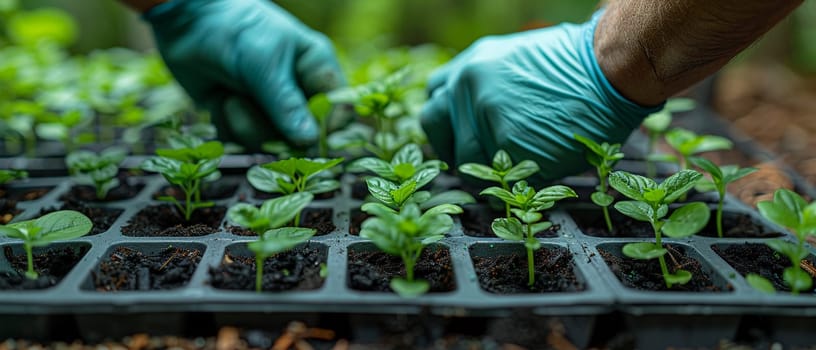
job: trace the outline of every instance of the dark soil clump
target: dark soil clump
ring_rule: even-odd
[[[359,209],[352,209],[351,214],[349,228],[349,233],[356,236],[360,235],[361,227],[362,223],[372,215],[366,213]]]
[[[14,271],[4,271],[0,272],[0,290],[20,290],[43,289],[55,286],[62,280],[87,252],[89,247],[83,245],[77,249],[73,249],[69,247],[58,249],[52,249],[39,253],[35,251],[34,256],[34,269],[39,275],[37,279],[29,279],[24,275],[27,268],[27,258],[25,253],[18,254],[14,255],[10,246],[4,247],[4,253],[11,266]]]
[[[595,210],[578,210],[569,212],[581,231],[586,235],[598,237],[628,237],[645,238],[654,237],[654,232],[650,224],[646,222],[641,222],[622,215],[618,213],[612,208],[609,209],[614,232],[609,232],[600,207]]]
[[[723,238],[773,238],[782,236],[781,232],[770,232],[761,224],[754,221],[751,216],[747,214],[723,211]],[[718,237],[716,225],[716,211],[712,211],[709,222],[698,235],[709,237]]]
[[[93,186],[85,185],[78,185],[72,186],[68,192],[60,196],[60,200],[65,201],[76,200],[88,202],[101,202],[118,201],[130,199],[138,195],[145,186],[143,183],[137,183],[132,185],[128,183],[127,178],[120,178],[120,185],[112,189],[107,193],[105,198],[101,200],[97,198],[96,191]]]
[[[87,216],[91,219],[93,226],[88,235],[96,235],[107,231],[113,224],[123,211],[123,209],[113,208],[91,207],[86,206],[83,202],[72,200],[66,202],[58,209],[54,207],[41,209],[40,212],[40,216],[59,210],[75,210]]]
[[[358,177],[351,185],[351,198],[359,200],[364,200],[370,193],[364,178]]]
[[[54,187],[27,187],[23,188],[8,188],[0,189],[0,198],[4,198],[18,202],[23,201],[31,201],[36,200],[44,196],[51,191]]]
[[[23,211],[17,208],[17,201],[12,199],[0,198],[0,225],[4,225],[8,223],[17,215]]]
[[[167,247],[156,253],[145,253],[136,249],[120,246],[115,249],[105,261],[101,262],[97,270],[92,272],[94,287],[97,291],[136,291],[165,290],[179,288],[188,283],[201,259],[202,251],[195,249],[186,249],[175,247]]]
[[[497,237],[491,227],[493,219],[505,217],[505,213],[499,211],[493,210],[486,206],[482,205],[463,205],[463,213],[460,217],[463,229],[465,235],[475,237],[489,237],[493,238]],[[558,231],[561,225],[554,225],[551,227],[535,235],[538,238],[551,238],[558,237]],[[544,214],[542,221],[549,220],[548,215]]]
[[[647,260],[639,260],[618,256],[603,248],[598,248],[599,253],[615,275],[626,287],[649,291],[675,291],[698,292],[725,292],[722,288],[715,285],[708,274],[703,272],[701,262],[687,256],[682,246],[663,245],[670,251],[664,256],[670,273],[679,268],[689,271],[693,276],[689,282],[683,285],[674,284],[671,289],[667,288],[657,259]]]
[[[365,291],[386,292],[393,293],[389,285],[392,278],[405,276],[406,272],[401,258],[378,251],[356,251],[349,248],[348,255],[348,276],[347,283],[352,289]],[[455,290],[455,282],[450,254],[448,249],[429,247],[424,249],[415,267],[415,278],[427,280],[430,285],[430,293],[449,292]]]
[[[753,243],[744,244],[721,246],[713,244],[712,249],[742,275],[744,276],[750,273],[758,274],[772,282],[776,290],[789,292],[791,290],[784,281],[783,277],[784,269],[791,266],[790,260],[786,257],[776,252],[765,244]],[[810,293],[816,292],[816,288],[811,288]]]
[[[153,205],[143,209],[122,227],[122,234],[126,236],[149,237],[159,237],[163,236],[184,237],[202,236],[216,232],[226,211],[225,207],[219,206],[194,210],[190,222],[185,221],[183,216],[173,205]]]
[[[572,254],[565,248],[543,248],[534,252],[535,270],[535,283],[533,287],[528,286],[528,270],[526,253],[489,256],[473,256],[473,262],[481,288],[491,293],[505,294],[539,293],[562,292],[575,292],[585,290],[585,285],[576,278],[572,261]]]
[[[325,264],[327,258],[325,253],[316,248],[307,246],[278,254],[265,260],[263,267],[263,277],[262,290],[267,291],[312,290],[322,287],[325,279],[320,276],[321,264]],[[255,291],[255,258],[251,256],[240,256],[231,254],[228,250],[221,264],[217,267],[210,268],[209,272],[211,285],[216,288],[223,289]]]
[[[333,214],[333,209],[329,208],[306,208],[302,211],[301,220],[302,227],[317,229],[316,236],[326,235],[334,231],[336,227],[333,222],[332,218]]]

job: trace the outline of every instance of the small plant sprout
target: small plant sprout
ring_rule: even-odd
[[[238,203],[230,207],[227,213],[227,218],[231,221],[256,233],[262,233],[268,230],[281,227],[292,221],[310,203],[313,198],[312,194],[308,192],[299,192],[267,200],[259,208],[253,205],[246,203]],[[294,223],[297,227],[300,223]]]
[[[645,118],[642,124],[648,134],[647,157],[647,177],[656,178],[656,171],[654,161],[649,159],[655,155],[655,150],[658,139],[665,134],[672,122],[672,114],[675,113],[693,110],[696,105],[694,100],[686,98],[673,98],[668,100],[663,109]]]
[[[22,240],[24,249],[27,257],[27,270],[25,274],[28,279],[36,279],[38,275],[34,268],[33,259],[33,247],[39,247],[46,246],[55,241],[72,239],[80,237],[87,234],[92,228],[92,222],[88,217],[76,211],[66,210],[49,213],[35,219],[13,223],[6,225],[0,225],[0,236]]]
[[[390,288],[403,297],[413,297],[426,293],[430,288],[429,282],[414,278],[414,268],[423,250],[427,246],[444,238],[444,233],[449,231],[454,224],[450,214],[460,214],[463,210],[458,206],[451,204],[444,204],[433,207],[422,213],[418,205],[414,203],[409,203],[398,212],[380,203],[367,203],[362,206],[363,211],[374,216],[363,222],[359,236],[369,239],[383,252],[401,257],[405,265],[406,273],[405,278],[395,278],[390,281]]]
[[[665,136],[666,141],[676,152],[679,156],[666,154],[651,158],[660,161],[672,162],[678,164],[681,170],[689,169],[689,158],[704,152],[732,149],[733,145],[731,141],[724,137],[713,135],[699,135],[689,130],[678,128],[674,128],[667,132]]]
[[[157,150],[158,155],[145,160],[141,165],[141,169],[161,173],[169,183],[179,186],[185,194],[184,204],[180,203],[175,197],[169,196],[158,197],[160,200],[172,203],[182,212],[186,221],[190,220],[193,212],[198,209],[214,206],[214,202],[201,200],[201,186],[203,181],[210,180],[219,175],[218,168],[220,157],[223,153],[223,146],[219,147],[220,143],[213,141],[201,145],[193,149],[180,150],[176,149]],[[202,155],[205,158],[197,158]],[[194,158],[199,160],[193,162]],[[203,154],[196,153],[203,152]]]
[[[677,269],[673,274],[669,272],[664,256],[667,252],[662,243],[662,234],[674,238],[682,238],[690,236],[700,231],[708,223],[710,212],[707,206],[701,202],[688,203],[675,210],[668,218],[664,219],[669,212],[669,205],[680,198],[695,185],[703,175],[693,170],[682,170],[668,178],[658,185],[654,180],[641,176],[622,171],[617,171],[610,174],[609,181],[611,186],[632,201],[619,201],[614,206],[619,212],[636,220],[650,223],[653,229],[655,237],[655,243],[646,242],[626,244],[623,248],[623,254],[631,258],[645,260],[658,259],[666,286],[670,288],[675,284],[685,284],[692,278],[692,274],[687,270]]]
[[[751,167],[743,168],[733,165],[728,165],[720,167],[716,165],[712,162],[704,158],[698,157],[690,157],[689,162],[707,172],[711,176],[711,180],[701,180],[697,185],[698,190],[707,190],[712,189],[717,191],[719,195],[716,217],[716,224],[718,236],[721,238],[723,237],[722,217],[724,200],[728,184],[746,176],[758,170]]]
[[[394,155],[390,162],[374,157],[366,157],[358,159],[348,166],[347,170],[350,172],[357,172],[370,171],[387,180],[400,184],[414,178],[420,172],[426,169],[448,170],[447,164],[439,160],[429,160],[425,161],[420,147],[416,144],[411,143],[404,146]]]
[[[11,181],[15,180],[24,179],[28,177],[28,173],[24,170],[4,169],[0,169],[0,185],[3,185]]]
[[[806,258],[809,254],[806,243],[808,236],[816,235],[816,202],[808,203],[799,195],[792,191],[785,189],[777,189],[772,200],[768,201],[760,201],[757,206],[761,215],[773,222],[790,230],[798,241],[794,243],[779,239],[770,240],[766,244],[775,251],[787,257],[793,266],[785,268],[783,274],[783,279],[793,294],[797,294],[801,291],[811,290],[813,283],[811,276],[801,268],[802,260]],[[771,283],[757,275],[748,280],[751,285],[760,290],[767,291],[767,287],[763,289],[763,286]],[[764,280],[769,283],[760,282]]]
[[[119,185],[119,181],[116,177],[119,169],[119,165],[124,159],[127,153],[124,149],[116,147],[111,147],[104,150],[98,154],[90,151],[80,150],[69,153],[65,159],[66,165],[77,183],[84,184],[89,184],[95,187],[97,199],[102,200],[106,197],[109,191]]]
[[[596,168],[597,173],[599,180],[599,184],[596,188],[596,192],[592,193],[591,198],[592,202],[601,207],[602,209],[608,232],[613,232],[613,227],[608,208],[613,202],[615,198],[608,194],[608,177],[613,168],[624,155],[621,151],[621,144],[611,144],[605,143],[599,144],[588,138],[575,134],[575,139],[585,145],[589,151],[586,155],[587,161]]]
[[[516,217],[506,218],[498,218],[493,221],[491,227],[497,236],[506,240],[523,242],[527,251],[528,267],[528,285],[532,287],[535,281],[533,252],[541,248],[540,242],[536,239],[535,235],[551,227],[553,223],[546,221],[540,221],[543,217],[542,211],[549,209],[559,200],[571,197],[577,197],[576,193],[568,187],[559,185],[547,187],[537,192],[524,181],[519,181],[513,187],[512,192],[499,187],[489,187],[480,193],[497,197],[512,207],[511,212]]]
[[[329,117],[333,110],[333,106],[328,96],[324,93],[320,93],[311,97],[308,102],[308,106],[310,111],[317,121],[319,125],[318,154],[320,158],[328,158],[328,127]]]
[[[476,163],[468,163],[460,165],[458,170],[463,173],[477,178],[483,180],[500,183],[502,189],[509,191],[511,182],[525,179],[539,171],[539,166],[534,162],[530,160],[526,160],[514,165],[508,153],[503,150],[499,150],[495,154],[492,161],[492,168]],[[508,220],[511,216],[510,207],[510,203],[505,203],[505,213]]]
[[[248,249],[255,253],[256,265],[256,292],[261,293],[263,282],[263,265],[266,259],[276,254],[290,250],[299,244],[308,240],[316,233],[315,229],[292,227],[269,229],[260,235],[258,241],[248,242]]]

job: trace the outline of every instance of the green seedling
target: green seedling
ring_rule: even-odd
[[[655,156],[655,150],[658,139],[664,135],[671,124],[673,118],[671,114],[675,113],[693,110],[696,106],[695,100],[685,98],[673,98],[668,100],[663,109],[645,118],[642,124],[646,131],[648,136],[647,155],[647,177],[652,178],[656,178],[656,171],[654,161],[649,159]]]
[[[508,153],[503,150],[499,150],[495,154],[492,161],[492,168],[476,163],[466,163],[459,166],[459,172],[472,176],[479,179],[499,183],[502,189],[509,191],[511,182],[525,179],[539,171],[539,166],[534,162],[530,160],[526,160],[514,165]],[[505,212],[507,219],[511,218],[510,205],[505,202]]]
[[[116,176],[119,170],[119,164],[123,161],[127,154],[126,150],[116,147],[111,147],[104,150],[98,154],[94,152],[82,150],[75,151],[68,154],[65,159],[66,165],[77,183],[91,185],[95,187],[97,199],[102,200],[106,197],[109,191],[119,185],[119,181]]]
[[[425,160],[420,147],[416,144],[411,143],[404,146],[398,151],[390,161],[388,161],[373,157],[367,157],[359,159],[350,164],[347,169],[350,172],[357,172],[370,171],[387,180],[400,184],[412,179],[421,171],[427,169],[447,170],[447,164],[439,160]]]
[[[395,278],[390,281],[390,288],[403,297],[413,297],[426,293],[430,288],[429,282],[414,278],[414,268],[424,248],[428,245],[436,242],[444,238],[444,233],[449,231],[454,224],[450,214],[458,214],[463,211],[460,207],[450,204],[443,204],[429,209],[423,213],[415,203],[409,203],[398,212],[380,203],[367,203],[362,206],[363,211],[374,216],[363,222],[361,229],[360,236],[371,240],[379,249],[388,254],[400,256],[405,264],[406,272],[405,278]]]
[[[798,241],[793,243],[779,239],[770,240],[766,244],[775,251],[787,257],[792,265],[784,270],[782,278],[794,294],[809,290],[813,287],[813,281],[809,274],[801,268],[801,263],[809,254],[806,244],[808,236],[816,235],[816,201],[809,204],[799,195],[792,191],[785,189],[778,189],[774,194],[773,200],[759,202],[757,206],[761,215],[771,221],[790,230]],[[755,274],[748,282],[757,289],[767,291],[768,281]],[[756,282],[762,280],[766,282]]]
[[[193,212],[198,209],[214,206],[214,202],[200,200],[201,182],[217,173],[220,159],[204,160],[194,163],[181,161],[176,159],[158,156],[154,156],[144,161],[141,165],[142,170],[161,173],[168,182],[181,188],[185,195],[184,204],[180,203],[175,197],[169,196],[162,196],[157,199],[169,202],[175,205],[182,213],[186,221],[190,220]]]
[[[87,234],[91,230],[93,225],[90,219],[86,216],[76,211],[64,210],[47,214],[35,219],[13,223],[6,225],[0,225],[0,236],[22,240],[24,249],[27,257],[27,270],[25,274],[28,279],[36,279],[38,275],[34,268],[33,259],[33,247],[39,247],[46,246],[55,241],[72,239],[80,237]]]
[[[28,177],[28,173],[24,170],[4,169],[0,169],[0,186],[14,180],[24,179]]]
[[[328,136],[329,128],[328,119],[333,109],[333,105],[328,96],[324,93],[320,93],[311,97],[308,102],[308,106],[310,111],[317,121],[319,126],[318,153],[319,157],[324,158],[328,158]]]
[[[701,192],[713,190],[717,191],[719,195],[716,217],[716,224],[718,236],[721,238],[723,237],[723,229],[722,218],[723,208],[727,185],[758,170],[751,167],[745,168],[741,168],[735,165],[728,165],[720,167],[705,158],[697,157],[690,157],[689,162],[707,172],[711,176],[711,180],[701,180],[696,187]]]
[[[678,128],[674,128],[667,132],[665,136],[666,141],[675,151],[679,156],[667,154],[651,157],[652,160],[668,162],[672,162],[678,165],[682,170],[689,169],[690,157],[705,152],[731,149],[733,146],[732,142],[726,138],[714,135],[699,135],[689,130]]]
[[[268,230],[281,227],[298,217],[302,211],[313,199],[313,194],[306,192],[298,192],[265,201],[260,208],[247,203],[238,203],[230,207],[227,213],[227,218],[233,222],[241,226],[249,229],[257,233],[262,233]],[[299,226],[299,222],[295,221],[294,226]]]
[[[490,187],[484,190],[479,194],[495,196],[512,207],[511,212],[516,217],[506,218],[498,218],[493,221],[491,227],[497,236],[506,240],[523,242],[527,251],[528,269],[528,284],[531,288],[535,283],[534,269],[534,259],[533,252],[541,248],[540,242],[535,238],[536,234],[551,227],[553,223],[546,221],[540,221],[543,217],[542,211],[549,209],[559,200],[571,197],[577,197],[576,193],[568,187],[559,185],[547,187],[537,192],[524,181],[518,181],[511,191],[498,187]]]
[[[646,242],[626,244],[623,248],[623,254],[634,259],[649,260],[657,258],[660,264],[662,274],[667,287],[671,288],[674,284],[686,284],[693,276],[688,270],[676,269],[673,274],[669,272],[664,256],[667,252],[662,243],[662,234],[674,238],[683,238],[693,235],[701,230],[708,222],[710,215],[710,211],[704,203],[698,202],[688,203],[673,211],[671,215],[665,219],[669,212],[669,205],[680,198],[695,185],[703,175],[693,170],[682,170],[668,178],[658,185],[654,180],[641,176],[621,171],[611,173],[609,179],[610,184],[616,191],[633,200],[629,201],[619,201],[614,206],[619,212],[636,220],[650,223],[653,229],[655,237],[655,243]]]
[[[255,253],[256,265],[256,292],[260,293],[262,289],[263,279],[263,265],[266,259],[276,254],[290,250],[299,244],[308,240],[316,233],[316,229],[312,229],[293,227],[282,227],[268,230],[260,235],[258,240],[248,243],[248,249]]]
[[[618,161],[622,159],[624,155],[621,151],[621,144],[611,144],[604,142],[599,144],[588,138],[575,134],[575,139],[585,145],[589,151],[586,155],[587,161],[596,168],[597,173],[599,180],[599,184],[596,188],[596,192],[592,193],[591,198],[592,202],[601,207],[602,209],[608,232],[613,233],[613,227],[609,213],[608,207],[614,202],[614,198],[608,192],[608,177],[611,172]]]
[[[88,143],[93,141],[93,134],[80,134],[79,131],[89,125],[92,121],[89,111],[79,110],[72,110],[66,112],[59,116],[48,114],[48,118],[39,123],[35,127],[35,134],[42,139],[59,141],[63,144],[67,152],[73,151],[76,144]]]

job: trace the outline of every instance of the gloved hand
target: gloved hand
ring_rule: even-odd
[[[574,134],[579,134],[597,141],[623,142],[645,117],[662,107],[644,108],[629,101],[615,90],[603,75],[593,52],[594,30],[600,17],[597,13],[592,20],[582,25],[564,24],[549,28],[481,39],[431,76],[428,83],[430,99],[422,110],[422,124],[432,146],[442,160],[459,164],[470,162],[489,164],[496,150],[503,149],[510,154],[514,162],[529,159],[537,162],[541,168],[540,180],[553,180],[580,172],[588,167],[584,154],[584,146],[574,140]]]
[[[307,96],[327,91],[346,84],[337,62],[331,42],[323,35],[312,30],[269,0],[171,0],[150,10],[143,16],[152,26],[160,52],[170,70],[196,103],[208,109],[222,139],[244,145],[251,151],[258,150],[263,142],[282,137],[294,145],[306,145],[316,142],[319,127],[307,108]],[[329,122],[332,127],[347,121],[337,117]]]

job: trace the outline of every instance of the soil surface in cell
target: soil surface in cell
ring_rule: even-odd
[[[791,263],[787,257],[777,253],[765,244],[753,243],[747,244],[729,245],[724,247],[715,245],[711,248],[743,276],[752,273],[757,274],[767,279],[773,283],[775,289],[781,291],[789,291],[791,290],[784,281],[783,277],[784,269],[790,267]],[[816,270],[812,261],[806,260],[806,265],[805,269],[810,269],[813,278],[816,278]],[[810,293],[816,292],[816,288],[811,288]]]
[[[96,235],[107,231],[113,224],[123,211],[123,209],[115,208],[90,207],[79,201],[73,200],[68,200],[63,205],[58,208],[54,207],[40,209],[40,216],[59,210],[74,210],[82,213],[90,218],[93,225],[92,229],[88,235]]]
[[[0,198],[17,201],[29,201],[36,200],[44,196],[54,188],[52,187],[26,187],[24,188],[0,188]]]
[[[582,232],[587,235],[598,237],[630,237],[645,238],[654,237],[654,233],[650,224],[646,222],[640,222],[615,212],[615,209],[610,208],[610,216],[613,228],[613,232],[609,232],[600,207],[595,210],[589,210],[571,211],[570,214]]]
[[[464,234],[468,236],[477,237],[489,237],[493,238],[497,237],[491,227],[493,219],[505,217],[505,213],[499,211],[493,210],[486,206],[482,205],[464,205],[463,212],[460,217],[462,224]],[[558,231],[561,225],[552,225],[549,229],[542,231],[534,236],[538,238],[551,238],[558,237]],[[548,221],[550,216],[544,214],[542,221]]]
[[[4,253],[11,266],[14,271],[0,271],[0,290],[16,290],[45,289],[56,285],[66,276],[88,250],[88,246],[82,246],[77,249],[67,247],[60,249],[53,249],[38,253],[36,250],[33,257],[34,263],[34,269],[39,275],[37,279],[29,279],[24,275],[27,270],[27,258],[25,253],[18,254],[14,255],[10,246],[4,248]]]
[[[329,208],[305,208],[301,215],[301,226],[303,227],[317,229],[316,236],[326,235],[334,231],[336,227],[333,222],[332,218],[333,214],[333,209]]]
[[[362,223],[367,219],[371,217],[371,214],[366,213],[359,209],[352,209],[351,214],[349,229],[349,233],[356,236],[360,235],[361,227]]]
[[[149,237],[187,237],[207,235],[216,232],[226,211],[225,207],[220,206],[198,209],[193,212],[190,220],[188,223],[174,205],[159,205],[149,206],[141,210],[122,227],[122,234],[126,236]]]
[[[729,212],[725,211],[723,214],[723,238],[771,238],[783,236],[780,232],[771,232],[765,228],[762,224],[754,221],[750,215],[741,213]],[[712,211],[709,222],[698,235],[709,237],[719,237],[717,232],[716,223],[716,211]]]
[[[215,182],[203,183],[202,185],[201,196],[202,200],[217,200],[229,198],[234,195],[237,190],[239,185],[237,182],[229,180],[219,180]],[[153,200],[163,196],[169,196],[181,201],[185,200],[185,193],[179,186],[164,186],[157,192],[153,194]]]
[[[317,248],[307,246],[278,254],[265,260],[263,266],[262,290],[267,291],[312,290],[322,287],[325,278],[321,276],[321,264],[325,264],[326,255]],[[246,256],[234,255],[228,250],[219,266],[210,268],[209,272],[211,285],[216,288],[223,289],[255,291],[256,272],[254,256]]]
[[[154,253],[146,253],[134,248],[119,246],[105,260],[99,264],[98,269],[92,272],[94,287],[97,291],[135,291],[166,290],[182,287],[188,283],[201,259],[202,251],[195,249],[185,249],[171,246]]]
[[[674,284],[669,290],[664,281],[658,259],[646,260],[639,260],[618,256],[609,251],[602,248],[598,248],[599,253],[615,275],[627,287],[641,290],[654,291],[675,291],[698,292],[724,292],[723,288],[716,286],[709,275],[702,270],[702,266],[700,262],[685,255],[684,248],[680,246],[663,244],[668,251],[665,257],[669,272],[673,272],[678,269],[689,271],[693,276],[688,283],[681,285]]]
[[[17,208],[17,201],[12,199],[0,198],[0,226],[8,223],[17,215],[23,211]]]
[[[359,200],[364,200],[370,193],[368,189],[367,184],[364,178],[358,177],[351,185],[351,198]]]
[[[72,186],[68,192],[60,196],[61,201],[76,200],[90,202],[101,202],[118,201],[130,199],[138,195],[145,185],[143,183],[129,184],[127,178],[120,177],[120,185],[110,190],[103,199],[98,199],[95,188],[93,186],[85,185],[78,185]]]
[[[386,292],[393,293],[389,285],[392,278],[406,276],[404,265],[401,258],[378,251],[363,251],[348,249],[348,274],[347,283],[352,289],[365,291]],[[429,247],[424,249],[415,267],[414,274],[415,279],[422,279],[428,281],[430,285],[430,292],[449,292],[455,290],[455,283],[453,269],[450,254],[447,249]]]
[[[492,256],[476,256],[472,258],[481,288],[491,293],[506,294],[565,292],[575,292],[585,290],[585,285],[579,281],[574,273],[574,266],[572,262],[572,255],[568,250],[561,248],[543,248],[534,252],[535,278],[533,287],[528,285],[528,269],[526,252],[520,252],[516,254],[504,254]]]

